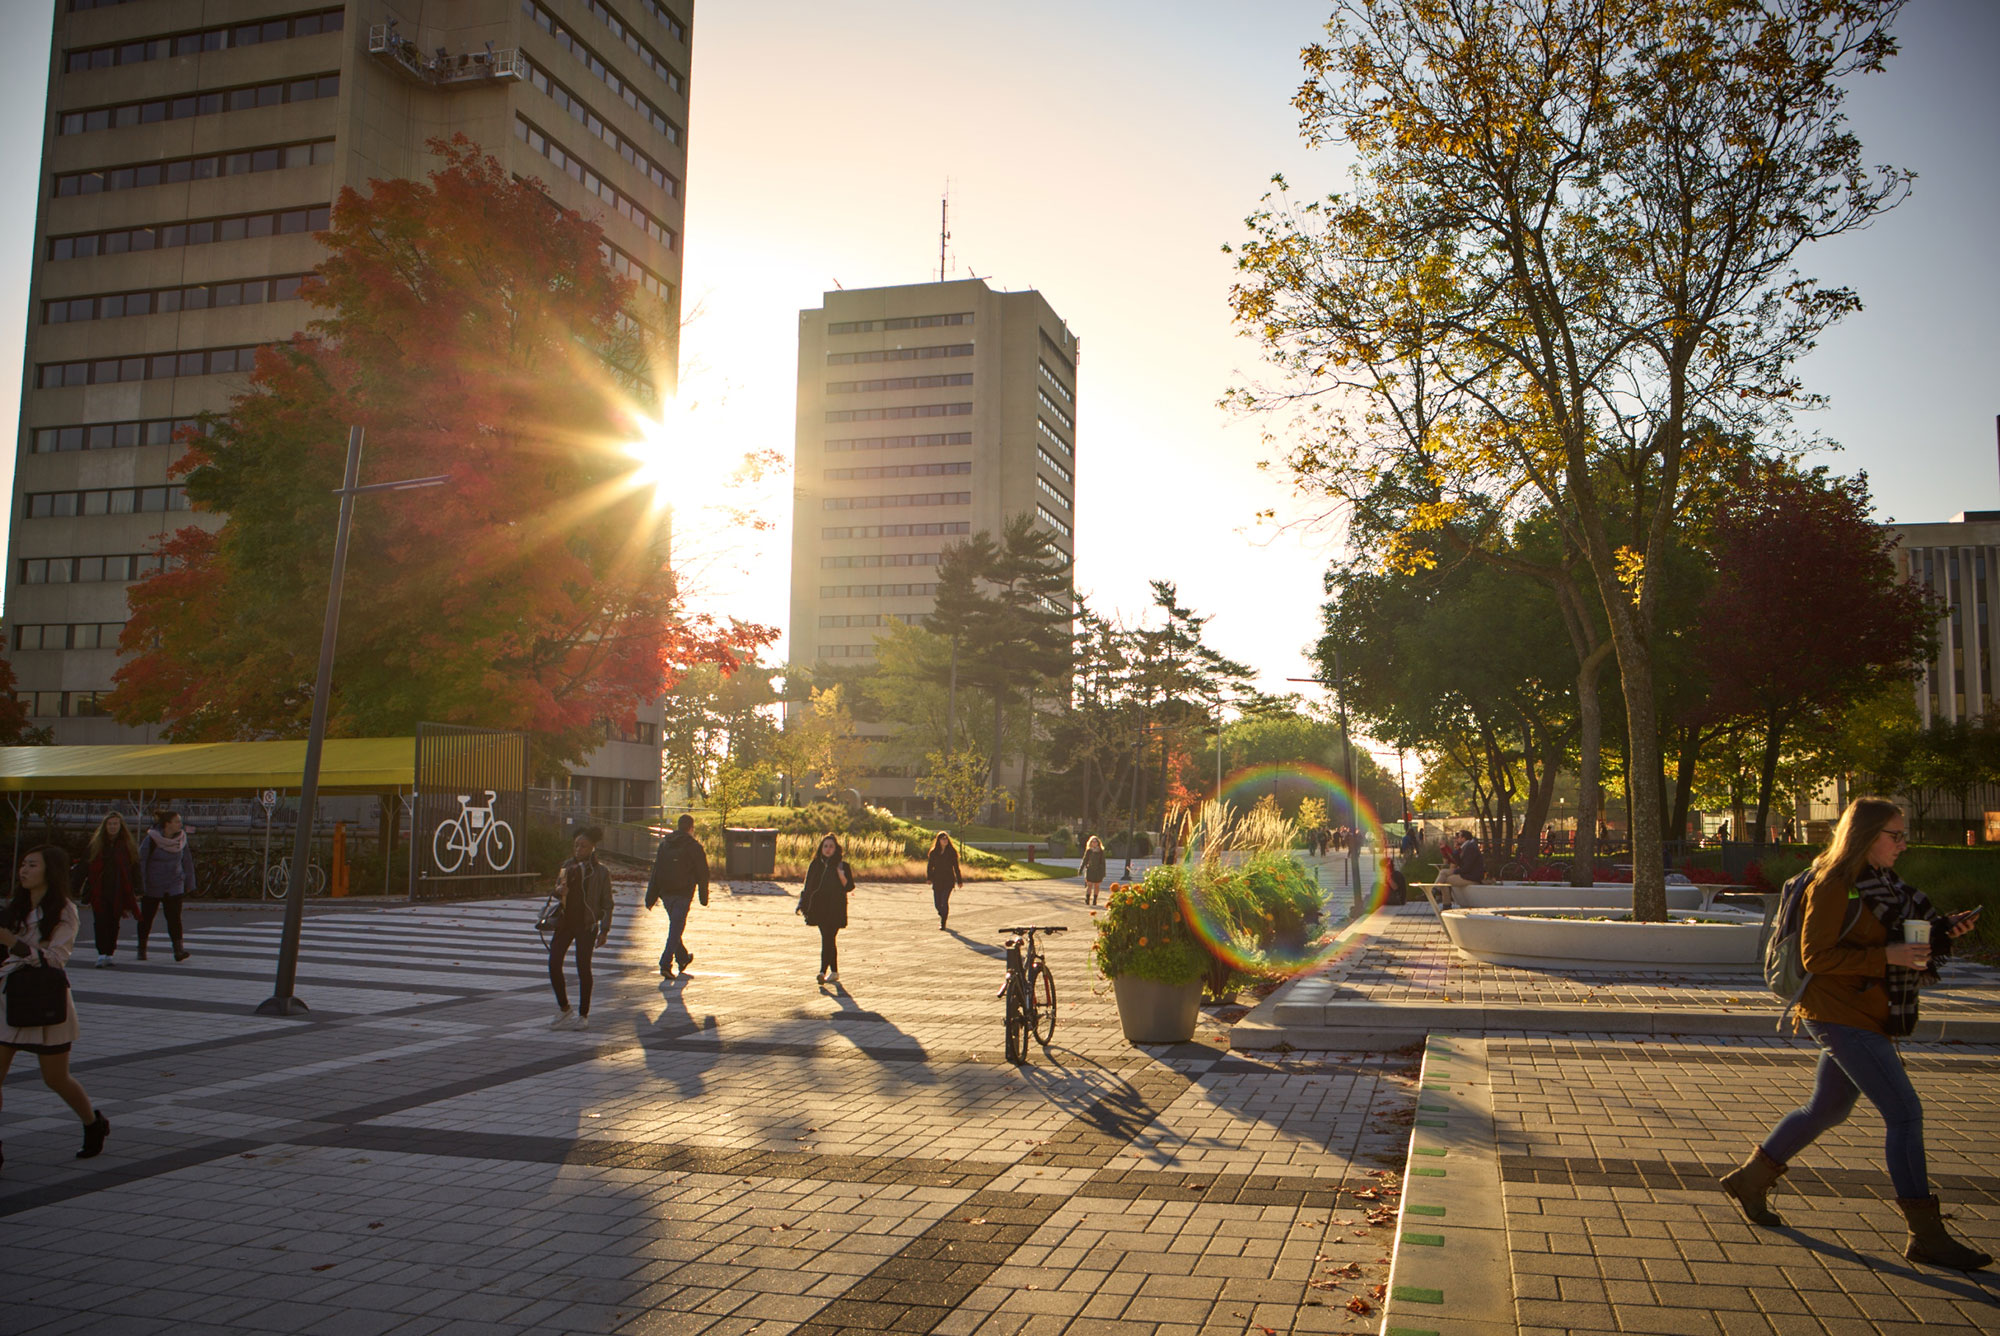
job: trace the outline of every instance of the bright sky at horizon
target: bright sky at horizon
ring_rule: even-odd
[[[1289,510],[1283,487],[1258,469],[1260,423],[1235,421],[1216,404],[1227,387],[1258,375],[1255,347],[1233,335],[1225,301],[1231,261],[1220,253],[1279,170],[1305,195],[1338,187],[1344,160],[1302,147],[1291,107],[1300,47],[1314,38],[1327,9],[1319,0],[1272,0],[1222,11],[1185,2],[1027,0],[1010,6],[858,0],[838,8],[796,0],[706,0],[694,22],[685,294],[700,313],[685,335],[684,381],[733,444],[792,454],[797,314],[831,288],[918,282],[936,278],[939,193],[950,182],[952,276],[983,275],[998,288],[1038,288],[1080,337],[1077,554],[1079,586],[1102,611],[1136,616],[1153,577],[1178,581],[1184,601],[1213,615],[1212,642],[1256,667],[1267,690],[1307,673],[1329,536],[1258,528],[1260,509]],[[1914,198],[1871,229],[1805,256],[1806,272],[1855,285],[1869,308],[1836,330],[1802,368],[1809,388],[1833,395],[1833,407],[1811,425],[1846,446],[1832,466],[1870,472],[1881,517],[1926,521],[2000,504],[1994,433],[2000,382],[2000,134],[2000,86],[1987,64],[2000,43],[2000,6],[1989,0],[1914,0],[1899,26],[1904,52],[1849,104],[1869,158],[1919,172]],[[707,597],[729,611],[783,628],[787,609],[789,498],[773,488],[774,533],[738,545],[706,571]],[[40,138],[19,132],[0,144],[0,329],[23,328]],[[19,131],[42,122],[49,15],[12,4],[2,20],[0,106]],[[16,380],[0,393],[0,419],[16,418]]]

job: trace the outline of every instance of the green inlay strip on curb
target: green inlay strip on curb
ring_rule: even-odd
[[[1429,1112],[1450,1112],[1450,1106],[1438,1104],[1432,1104],[1420,1103],[1418,1107],[1420,1111]]]
[[[1426,1147],[1414,1148],[1414,1153],[1418,1155],[1441,1157],[1448,1154],[1448,1150],[1444,1148]]]
[[[1441,1336],[1437,1331],[1425,1329],[1417,1329],[1402,1327],[1389,1327],[1385,1336]]]
[[[1447,1177],[1447,1171],[1442,1168],[1426,1166],[1420,1166],[1409,1169],[1410,1176],[1437,1177]]]
[[[1415,1126],[1429,1128],[1446,1128],[1450,1125],[1446,1119],[1428,1119],[1420,1118],[1415,1120]]]
[[[1452,1087],[1449,1083],[1425,1083],[1423,1089],[1429,1090],[1450,1091]]]
[[[1407,1214],[1418,1215],[1430,1217],[1442,1217],[1446,1215],[1448,1209],[1442,1205],[1414,1204],[1406,1203],[1404,1209]]]
[[[1403,1242],[1415,1245],[1435,1247],[1442,1247],[1445,1243],[1445,1236],[1438,1234],[1405,1231],[1401,1236]]]
[[[1392,1297],[1398,1301],[1441,1305],[1443,1301],[1443,1293],[1440,1289],[1398,1285],[1393,1288]]]

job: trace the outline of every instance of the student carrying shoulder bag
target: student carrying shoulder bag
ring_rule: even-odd
[[[1804,969],[1802,958],[1802,938],[1806,898],[1812,882],[1812,872],[1809,867],[1786,882],[1780,892],[1771,934],[1767,942],[1762,967],[1767,988],[1785,1004],[1776,1028],[1781,1034],[1810,983],[1812,975]],[[1861,902],[1858,897],[1849,899],[1841,934],[1843,938],[1852,930],[1861,915]]]

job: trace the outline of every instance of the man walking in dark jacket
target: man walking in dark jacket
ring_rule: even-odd
[[[694,819],[689,813],[679,817],[676,830],[660,843],[644,900],[648,910],[657,902],[663,902],[669,919],[669,931],[659,964],[662,977],[672,979],[677,965],[684,977],[693,958],[682,939],[696,889],[704,906],[709,903],[709,869],[703,844],[693,833]]]

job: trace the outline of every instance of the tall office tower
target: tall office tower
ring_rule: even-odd
[[[169,477],[174,429],[244,389],[254,347],[287,338],[311,317],[297,290],[322,253],[314,238],[343,186],[365,191],[371,178],[421,178],[436,165],[426,141],[461,132],[520,175],[540,178],[556,201],[602,220],[608,259],[642,289],[633,314],[671,344],[678,324],[689,63],[688,0],[234,0],[57,0],[6,588],[8,640],[20,688],[60,743],[144,740],[101,714],[100,696],[111,687],[128,583],[153,567],[158,539],[195,518]],[[657,715],[628,743],[614,742],[584,770],[629,772],[592,799],[658,791]]]
[[[873,659],[875,636],[892,621],[922,622],[935,604],[935,565],[944,546],[984,530],[997,536],[1010,518],[1030,513],[1062,552],[1073,555],[1077,339],[1037,291],[995,292],[978,279],[825,293],[822,309],[801,311],[789,645],[794,662],[844,664]],[[859,788],[871,802],[908,812],[915,793],[907,768],[875,759]]]
[[[1893,555],[1900,576],[1927,589],[1938,600],[1937,649],[1914,684],[1916,709],[1924,726],[1992,717],[2000,702],[1995,663],[2000,657],[2000,614],[1994,614],[1989,592],[2000,579],[2000,511],[1965,511],[1944,522],[1891,524],[1885,527],[1897,542]]]

